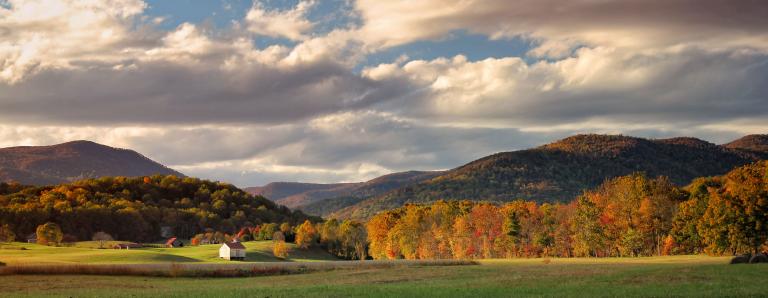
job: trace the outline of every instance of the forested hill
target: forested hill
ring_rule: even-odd
[[[158,163],[132,150],[115,148],[88,141],[75,141],[51,146],[25,146],[4,148],[0,149],[0,182],[16,181],[22,184],[41,185],[48,185],[75,181],[82,179],[109,176],[126,176],[169,175],[182,176],[184,175]]]
[[[727,146],[721,146],[693,138],[678,138],[653,140],[633,137],[612,135],[578,135],[532,149],[499,153],[474,161],[432,179],[369,199],[338,211],[334,215],[338,217],[367,218],[379,211],[399,207],[408,202],[428,202],[440,199],[459,199],[497,201],[503,202],[519,199],[533,200],[539,202],[570,201],[584,190],[596,187],[606,179],[644,171],[649,177],[666,176],[677,185],[689,184],[695,177],[721,175],[736,167],[757,160],[766,152],[764,147],[752,146],[741,146],[731,143]],[[753,140],[749,144],[760,143]]]
[[[282,205],[293,208],[304,210],[311,214],[322,215],[328,206],[337,206],[330,210],[334,211],[358,202],[366,198],[382,194],[388,191],[430,179],[443,173],[439,171],[409,171],[389,174],[365,182],[349,183],[321,184],[290,182],[274,182],[261,187],[244,188],[248,192],[255,195],[262,195]]]
[[[105,177],[52,186],[38,187],[25,187],[14,184],[0,183],[0,226],[7,224],[19,238],[34,232],[37,226],[49,222],[58,223],[63,231],[79,240],[89,240],[96,231],[104,231],[120,240],[143,241],[155,241],[161,238],[161,227],[168,227],[173,234],[179,237],[189,238],[208,229],[229,233],[233,233],[244,227],[267,223],[280,223],[287,222],[294,225],[310,218],[299,211],[292,211],[260,196],[253,196],[229,184],[190,178],[157,175],[149,177]]]
[[[750,135],[743,137],[739,139],[723,145],[725,147],[756,155],[763,159],[768,159],[768,134],[756,135]]]

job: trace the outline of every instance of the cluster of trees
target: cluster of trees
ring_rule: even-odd
[[[457,201],[438,201],[428,205],[411,204],[375,215],[367,224],[369,254],[376,259],[491,258],[546,256],[572,257],[577,256],[642,256],[704,252],[712,254],[755,252],[768,247],[768,162],[764,161],[738,168],[721,177],[699,179],[686,188],[677,188],[665,177],[649,178],[641,173],[610,179],[594,190],[587,191],[571,203],[539,203],[520,200],[501,205],[485,202]]]
[[[36,231],[37,227],[48,222],[57,223],[65,235],[70,235],[79,240],[91,239],[93,234],[100,231],[108,233],[116,239],[143,242],[155,241],[161,238],[162,227],[170,227],[178,237],[188,238],[208,230],[220,231],[231,235],[237,232],[240,227],[261,225],[265,223],[300,223],[311,218],[299,211],[292,211],[283,206],[279,206],[260,196],[252,196],[229,184],[190,178],[157,175],[149,177],[108,177],[84,180],[56,186],[36,187],[23,187],[4,183],[0,189],[0,226],[6,226],[17,237],[24,237]]]
[[[367,237],[365,225],[359,222],[350,220],[339,221],[335,219],[331,219],[321,223],[313,223],[308,220],[296,228],[295,237],[295,243],[300,248],[320,247],[338,257],[348,259],[358,259],[360,260],[368,258]]]
[[[291,241],[293,240],[295,234],[292,225],[287,222],[281,223],[266,223],[254,226],[247,226],[239,229],[239,232],[232,234],[222,231],[215,231],[212,229],[206,229],[205,233],[196,234],[191,240],[191,245],[210,244],[215,244],[227,242],[237,239],[239,241],[266,240],[274,240],[279,239]]]
[[[768,160],[737,168],[723,176],[697,179],[688,188],[690,195],[687,201],[680,204],[671,233],[677,244],[677,251],[686,253],[705,252],[709,254],[734,254],[746,252],[756,253],[762,250],[768,250],[768,164]]]

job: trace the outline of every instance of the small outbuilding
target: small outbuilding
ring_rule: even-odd
[[[176,237],[171,237],[173,238],[168,239],[165,244],[166,247],[183,247],[184,245],[182,241],[177,239]]]
[[[26,238],[27,243],[37,243],[37,238],[36,233],[30,233]]]
[[[225,242],[221,247],[219,251],[220,257],[221,258],[229,260],[244,260],[246,256],[246,249],[244,245],[236,240],[231,241],[233,242]]]

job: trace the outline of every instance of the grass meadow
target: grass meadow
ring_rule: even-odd
[[[231,261],[223,260],[218,257],[218,251],[220,245],[187,246],[178,248],[146,248],[125,250],[103,249],[98,249],[98,242],[77,242],[75,246],[61,247],[55,247],[23,243],[4,244],[0,245],[0,262],[10,265],[59,264],[146,264],[175,262],[180,263],[231,263]],[[284,261],[305,262],[339,260],[321,249],[302,250],[297,248],[293,243],[286,243],[289,248],[289,256],[285,260],[274,257],[272,253],[272,241],[254,241],[245,243],[247,255],[245,262],[275,262]]]
[[[765,281],[768,271],[768,265],[760,264],[728,265],[728,257],[686,256],[635,258],[481,260],[472,265],[452,266],[393,262],[388,266],[371,266],[363,262],[327,262],[351,264],[333,269],[296,274],[237,278],[207,278],[79,275],[0,275],[0,297],[17,297],[57,296],[62,297],[255,297],[500,297],[523,296],[640,297],[682,296],[691,297],[755,297],[768,296],[768,286]]]

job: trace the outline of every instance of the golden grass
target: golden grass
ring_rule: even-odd
[[[453,266],[478,264],[474,261],[460,260],[394,260],[392,261],[337,261],[306,263],[300,262],[245,263],[237,264],[183,264],[179,263],[161,264],[93,264],[63,265],[14,265],[0,267],[0,275],[110,275],[133,276],[178,277],[243,277],[294,274],[323,271],[355,269],[353,270],[422,266]]]

